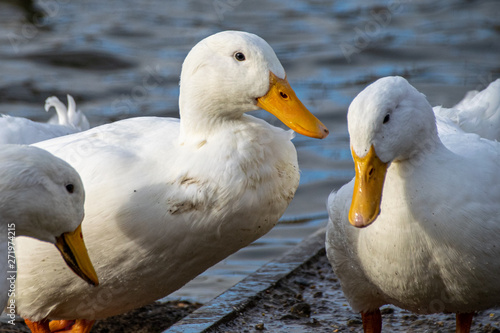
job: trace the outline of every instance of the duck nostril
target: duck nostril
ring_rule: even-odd
[[[287,100],[289,97],[286,93],[282,92],[280,92],[280,96],[284,99]]]
[[[371,168],[369,171],[368,175],[371,176],[372,176],[373,172],[374,172],[374,168]]]

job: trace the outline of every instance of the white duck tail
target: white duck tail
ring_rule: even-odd
[[[445,108],[438,106],[434,108],[434,112],[439,115],[450,119],[465,131],[471,133],[475,133],[486,139],[500,141],[500,78],[490,83],[487,88],[481,91],[474,90],[468,92],[462,100],[452,108]]]
[[[68,94],[67,96],[68,104],[67,108],[57,97],[53,96],[46,99],[45,104],[45,110],[48,112],[52,106],[56,111],[57,115],[57,119],[53,119],[49,120],[49,123],[54,123],[81,131],[88,130],[90,127],[89,123],[85,115],[80,111],[76,111],[76,104],[73,97]]]

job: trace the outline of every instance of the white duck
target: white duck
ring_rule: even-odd
[[[86,117],[81,111],[77,111],[75,101],[71,95],[67,95],[68,103],[68,108],[55,96],[47,98],[45,104],[45,110],[48,111],[51,107],[55,108],[57,115],[46,123],[35,122],[26,118],[18,117],[13,117],[5,115],[0,115],[0,144],[30,144],[50,139],[57,137],[75,133],[89,129],[89,123]]]
[[[296,151],[291,141],[294,133],[270,125],[262,120],[243,113],[262,108],[272,113],[297,132],[316,138],[326,138],[329,130],[302,105],[289,85],[283,68],[271,47],[260,37],[245,32],[225,31],[208,37],[197,44],[188,54],[182,68],[179,103],[181,119],[147,117],[133,118],[97,127],[88,131],[44,142],[38,145],[71,163],[81,175],[87,194],[83,227],[90,254],[100,280],[99,288],[91,288],[76,279],[65,269],[52,273],[52,266],[41,273],[40,262],[50,260],[57,255],[51,247],[28,240],[20,242],[17,308],[20,315],[33,321],[42,321],[46,318],[76,320],[88,332],[94,320],[122,313],[152,302],[173,292],[214,264],[265,234],[275,225],[293,197],[299,182],[299,173]],[[54,324],[65,326],[67,322],[61,321]]]
[[[92,284],[98,284],[98,279],[89,258],[82,238],[81,225],[84,215],[84,189],[80,178],[76,171],[66,162],[39,148],[26,146],[10,145],[0,145],[0,245],[1,249],[0,260],[1,274],[0,281],[0,305],[2,309],[7,305],[7,300],[12,295],[15,302],[15,287],[11,284],[15,279],[15,271],[16,261],[14,251],[14,236],[29,236],[55,245],[62,255],[67,264],[84,280]],[[64,266],[63,262],[58,255],[53,263],[55,267]]]
[[[452,312],[457,314],[457,332],[469,332],[473,313],[500,304],[500,247],[497,242],[500,232],[500,144],[463,131],[448,119],[436,117],[425,97],[401,77],[387,77],[379,80],[369,86],[355,98],[349,108],[348,121],[351,148],[356,170],[356,178],[328,198],[329,221],[326,243],[328,257],[341,282],[342,288],[353,309],[362,313],[364,332],[381,332],[380,306],[389,303],[417,313]]]
[[[463,99],[456,105],[452,108],[434,107],[434,112],[439,115],[450,119],[466,132],[475,133],[486,139],[500,141],[500,78],[488,85],[488,87],[482,91],[469,91]]]
[[[73,97],[67,93],[68,108],[55,96],[50,97],[46,99],[45,104],[45,110],[48,112],[53,106],[56,111],[56,115],[47,122],[51,124],[56,124],[70,128],[72,128],[77,132],[88,130],[90,127],[89,123],[86,117],[81,110],[76,110],[76,104]]]

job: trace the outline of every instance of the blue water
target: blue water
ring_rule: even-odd
[[[204,302],[215,296],[268,261],[282,253],[325,224],[326,220],[325,202],[329,192],[347,182],[353,175],[346,125],[346,111],[350,102],[366,85],[384,75],[403,75],[427,96],[432,105],[452,106],[469,90],[482,88],[500,76],[500,4],[499,0],[453,1],[449,0],[333,1],[320,0],[270,1],[215,0],[211,1],[191,0],[162,1],[158,0],[83,1],[46,0],[35,1],[33,11],[44,17],[36,20],[25,9],[15,6],[13,1],[0,1],[0,112],[45,121],[51,116],[43,111],[44,99],[54,94],[62,99],[67,92],[74,96],[80,109],[85,112],[93,126],[124,118],[144,115],[177,116],[178,80],[183,59],[191,47],[207,35],[226,29],[244,30],[258,34],[271,44],[284,65],[290,82],[301,99],[330,129],[332,134],[323,142],[298,135],[294,141],[297,147],[302,174],[300,186],[295,198],[279,225],[267,235],[214,267],[171,297],[185,297]],[[283,126],[274,117],[263,112],[254,112],[276,126]]]

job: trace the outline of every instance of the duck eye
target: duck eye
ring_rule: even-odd
[[[384,117],[383,122],[383,124],[387,123],[390,119],[390,114],[388,114]]]
[[[234,55],[234,57],[236,60],[241,62],[242,61],[246,60],[246,58],[244,54],[240,52],[236,52]]]
[[[70,193],[73,193],[74,191],[74,185],[72,184],[68,184],[65,186],[66,190]]]

